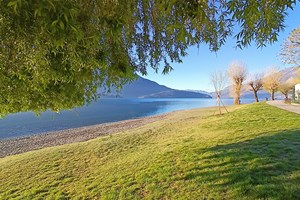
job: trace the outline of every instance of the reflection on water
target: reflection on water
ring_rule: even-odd
[[[169,99],[163,98],[165,99],[102,99],[89,105],[69,111],[63,111],[59,114],[51,112],[45,112],[40,115],[42,116],[36,117],[32,112],[14,114],[10,115],[5,118],[0,120],[0,139],[30,135],[45,132],[79,127],[98,124],[101,123],[112,122],[129,119],[160,114],[178,110],[197,108],[213,106],[216,106],[216,100],[214,99]],[[225,99],[223,101],[225,105],[230,105],[234,101],[231,99]],[[251,99],[246,99],[241,101],[244,103],[249,103],[254,101]]]

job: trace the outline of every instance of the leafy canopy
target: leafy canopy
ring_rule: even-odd
[[[284,19],[287,14],[286,10],[295,6],[295,0],[280,1],[266,0],[249,0],[245,1],[235,0],[187,0],[183,1],[173,0],[78,0],[2,0],[0,6],[0,116],[10,113],[30,110],[38,112],[50,109],[56,111],[80,106],[97,98],[97,86],[109,90],[112,86],[118,88],[135,77],[136,71],[147,75],[147,68],[151,67],[156,70],[163,64],[163,73],[168,73],[172,68],[170,63],[181,62],[181,58],[186,55],[186,51],[189,46],[207,43],[212,51],[217,51],[233,33],[233,29],[238,28],[236,38],[238,47],[248,46],[252,40],[260,47],[277,40],[277,35],[284,27]]]

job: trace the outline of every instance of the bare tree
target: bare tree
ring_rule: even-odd
[[[290,34],[283,44],[280,55],[281,55],[282,61],[286,63],[300,65],[300,27],[294,29]]]
[[[251,91],[253,91],[255,100],[257,101],[255,102],[259,102],[259,101],[258,97],[257,92],[262,89],[263,84],[262,82],[263,74],[255,73],[257,74],[252,75],[248,83],[249,86]]]
[[[212,73],[210,79],[211,77],[211,82],[214,88],[217,99],[218,107],[220,115],[221,113],[221,103],[222,103],[226,111],[228,112],[226,108],[221,99],[221,94],[224,89],[226,85],[227,81],[226,73],[224,73],[221,71],[216,71]]]
[[[279,89],[280,81],[281,83],[282,73],[276,68],[273,67],[268,69],[263,79],[263,88],[269,92],[271,96],[271,100],[272,100],[276,99],[274,97],[275,91],[276,93]]]
[[[235,62],[233,62],[229,65],[227,73],[228,73],[228,76],[232,83],[232,87],[234,99],[234,104],[240,104],[240,99],[241,91],[243,83],[246,78],[247,74],[247,70],[245,64],[241,62],[237,61]]]
[[[295,80],[291,79],[292,80],[284,81],[280,82],[278,89],[285,97],[285,100],[287,103],[288,99],[288,95],[289,93],[293,88],[295,84]]]

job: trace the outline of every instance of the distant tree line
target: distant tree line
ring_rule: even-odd
[[[215,90],[216,95],[220,100],[222,92],[221,91],[225,89],[225,79],[228,78],[231,84],[231,94],[234,98],[234,104],[240,104],[240,99],[242,92],[248,91],[252,91],[256,102],[259,102],[258,91],[264,89],[270,93],[270,100],[275,100],[275,93],[280,92],[284,95],[285,101],[289,101],[289,94],[294,87],[295,84],[299,81],[300,77],[300,69],[297,77],[292,77],[288,79],[284,76],[283,72],[278,69],[279,68],[273,67],[269,68],[265,73],[248,74],[247,68],[244,62],[236,61],[229,64],[227,71],[227,76],[219,76],[224,72],[214,72],[211,77],[211,80],[214,86]],[[288,38],[284,41],[282,49],[280,53],[283,62],[285,63],[292,64],[298,66],[300,65],[300,26],[291,32]],[[222,88],[218,87],[216,88],[215,86],[221,84],[216,82],[221,82]]]
[[[292,77],[288,79],[284,77],[284,73],[278,69],[274,67],[269,68],[265,73],[259,73],[249,74],[246,65],[243,62],[237,61],[230,63],[227,70],[227,77],[220,79],[211,79],[214,85],[219,84],[214,82],[222,81],[223,86],[226,78],[230,81],[230,93],[234,98],[234,104],[240,104],[240,98],[243,92],[249,91],[253,91],[254,99],[259,103],[258,92],[259,91],[264,89],[270,93],[270,100],[275,100],[275,93],[278,92],[282,93],[284,95],[285,101],[289,101],[289,94],[292,90],[295,84],[297,83],[298,79],[297,77]],[[221,95],[220,88],[219,90],[215,90],[219,99]],[[216,72],[212,73],[216,75]],[[224,91],[225,87],[222,88]],[[220,74],[223,72],[219,72]]]

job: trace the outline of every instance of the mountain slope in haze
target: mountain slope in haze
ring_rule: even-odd
[[[283,81],[287,81],[294,78],[298,77],[299,75],[300,70],[300,66],[298,67],[292,67],[286,68],[282,70],[281,71],[283,75],[282,79]]]
[[[210,92],[209,92],[202,90],[194,90],[188,89],[184,91],[192,92],[206,94],[212,96],[210,94],[212,93]]]
[[[249,99],[254,98],[254,93],[248,89],[245,89],[245,87],[241,93],[241,98]],[[229,86],[225,88],[222,92],[222,98],[230,98],[234,96],[232,95],[231,94],[231,86]],[[264,100],[265,98],[269,98],[270,96],[269,92],[268,92],[264,90],[259,90],[257,93],[259,99]],[[210,94],[214,97],[215,97],[215,94],[213,93]],[[279,94],[275,97],[279,98],[280,94],[278,93]]]
[[[155,93],[149,95],[141,96],[141,98],[213,98],[209,95],[195,92],[186,91],[182,90],[177,90],[171,89],[166,91]]]
[[[137,80],[131,83],[124,85],[123,88],[119,94],[113,93],[109,96],[113,96],[112,95],[121,97],[126,98],[211,98],[211,96],[207,94],[196,92],[181,90],[172,89],[165,86],[159,84],[153,81],[143,78],[139,76]]]
[[[137,80],[131,83],[129,83],[123,86],[123,88],[119,95],[122,97],[139,97],[156,93],[159,93],[165,91],[171,90],[171,89],[165,86],[159,84],[153,81],[143,78],[139,76]]]

